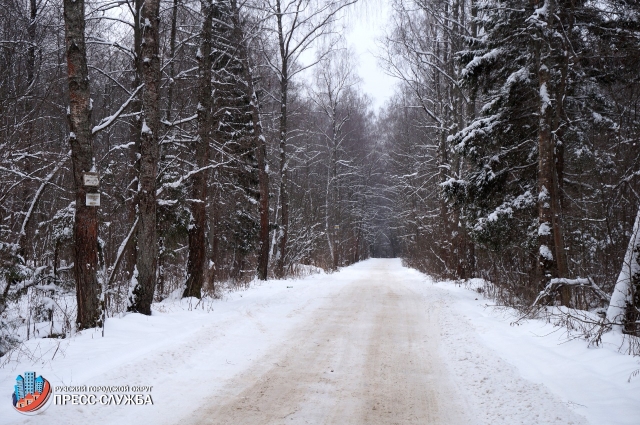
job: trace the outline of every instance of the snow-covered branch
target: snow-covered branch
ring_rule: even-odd
[[[103,130],[113,124],[127,107],[136,97],[138,92],[139,92],[145,84],[141,84],[141,85],[137,87],[125,103],[123,103],[116,113],[108,117],[102,119],[100,123],[92,129],[92,134],[96,135],[95,134]]]
[[[563,278],[554,278],[549,281],[546,287],[542,290],[533,303],[532,307],[537,305],[542,300],[555,296],[562,287],[571,287],[575,288],[579,287],[591,289],[602,301],[607,302],[611,301],[611,297],[602,290],[599,286],[595,284],[591,278],[577,278],[573,279]]]

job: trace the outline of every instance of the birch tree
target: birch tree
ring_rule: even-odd
[[[140,164],[138,194],[138,219],[136,267],[129,310],[150,315],[157,278],[157,257],[158,249],[156,227],[157,218],[156,213],[156,180],[158,172],[160,119],[159,99],[160,91],[160,61],[159,52],[160,0],[145,0],[140,8],[140,26],[142,34],[140,53],[141,62],[140,69],[144,86],[142,94],[142,107],[140,137]]]
[[[639,330],[640,310],[640,209],[639,209],[624,258],[620,273],[616,282],[606,316],[608,322],[612,324],[616,330],[635,335],[638,335]]]

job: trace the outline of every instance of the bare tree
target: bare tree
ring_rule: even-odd
[[[212,25],[215,16],[218,21],[220,20],[218,5],[214,5],[212,0],[201,0],[201,10],[203,17],[202,27],[200,35],[200,46],[197,59],[199,64],[198,87],[198,106],[197,113],[198,133],[195,142],[195,163],[197,168],[192,176],[191,212],[192,218],[189,227],[189,251],[186,286],[183,296],[200,298],[205,276],[206,256],[206,240],[205,236],[206,226],[207,178],[207,167],[209,160],[209,148],[212,131]]]
[[[160,119],[159,97],[160,93],[160,61],[159,52],[160,0],[145,0],[142,4],[139,23],[142,34],[140,53],[143,88],[140,141],[140,165],[138,195],[138,217],[137,248],[135,281],[129,310],[150,315],[157,278],[157,259],[158,249],[156,227],[157,218],[156,213],[156,180],[158,172]]]
[[[99,296],[100,292],[96,274],[98,267],[98,220],[96,207],[86,205],[87,189],[83,180],[86,172],[94,171],[91,120],[92,111],[85,39],[85,9],[83,0],[64,0],[65,33],[70,104],[68,111],[68,119],[70,131],[69,138],[72,152],[73,176],[75,191],[75,223],[74,227],[75,245],[75,254],[74,271],[76,283],[77,313],[77,328],[83,329],[97,326],[100,316]]]
[[[353,93],[353,88],[359,82],[352,67],[352,59],[347,50],[339,50],[328,54],[316,74],[316,82],[317,88],[312,95],[317,106],[326,117],[328,121],[328,126],[321,126],[318,130],[325,143],[327,154],[327,159],[325,207],[325,233],[332,262],[332,269],[336,270],[340,262],[339,237],[341,233],[341,212],[342,208],[341,189],[341,182],[344,178],[343,174],[350,174],[354,172],[354,167],[349,158],[345,158],[345,145],[349,134],[346,130],[346,125],[351,118],[353,102],[350,98]]]
[[[289,190],[288,185],[289,171],[288,167],[289,109],[289,92],[292,79],[298,74],[316,64],[318,61],[304,65],[299,63],[300,56],[314,45],[316,41],[330,34],[342,10],[351,5],[355,4],[358,0],[263,0],[259,5],[267,15],[267,22],[274,21],[270,29],[277,38],[276,42],[278,55],[276,60],[270,57],[268,49],[262,49],[266,54],[265,59],[270,68],[275,72],[279,83],[279,126],[278,130],[279,146],[279,177],[280,183],[278,196],[280,221],[277,230],[277,249],[275,255],[275,275],[282,278],[286,272],[289,228]]]

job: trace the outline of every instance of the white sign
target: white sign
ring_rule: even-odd
[[[92,206],[99,207],[100,205],[100,194],[98,193],[86,193],[86,206]]]
[[[83,182],[84,186],[91,187],[98,187],[99,185],[99,177],[98,173],[94,173],[88,172],[83,174]]]

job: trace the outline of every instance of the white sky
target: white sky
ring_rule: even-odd
[[[358,6],[349,13],[347,25],[349,30],[345,36],[349,48],[353,50],[359,60],[358,73],[363,81],[362,88],[371,98],[376,112],[390,98],[394,91],[395,79],[385,74],[383,70],[378,64],[376,56],[380,56],[380,50],[375,40],[383,36],[391,10],[388,0],[361,0],[362,4],[367,1],[366,5]]]

